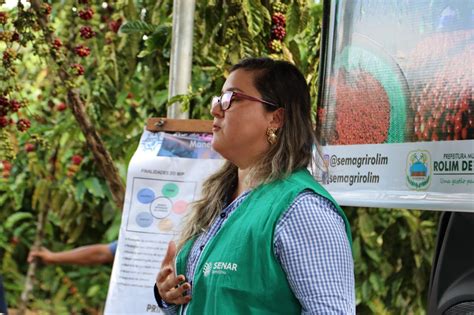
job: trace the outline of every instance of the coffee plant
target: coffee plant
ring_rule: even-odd
[[[189,110],[191,118],[210,119],[209,106],[212,96],[218,94],[231,65],[242,58],[252,56],[268,56],[293,62],[303,71],[310,86],[312,99],[316,101],[321,29],[322,7],[308,0],[262,1],[238,0],[196,1],[192,78],[188,93],[168,100],[168,87],[173,0],[77,0],[51,1],[31,0],[10,4],[0,0],[0,162],[0,244],[1,274],[4,280],[9,308],[27,307],[38,312],[56,314],[99,314],[103,310],[111,267],[28,266],[26,260],[30,247],[41,244],[57,252],[91,243],[112,241],[117,238],[127,165],[135,150],[147,118],[165,116],[168,103],[178,101]],[[358,314],[423,313],[436,226],[436,213],[405,210],[346,208],[353,230]],[[25,284],[33,285],[25,291]]]

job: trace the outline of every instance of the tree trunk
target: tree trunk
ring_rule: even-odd
[[[18,315],[25,315],[26,313],[30,295],[33,289],[34,283],[35,274],[38,263],[38,259],[34,259],[30,264],[28,269],[24,288],[21,295],[21,298],[18,309]],[[40,210],[38,218],[37,225],[37,229],[34,243],[33,247],[37,248],[41,247],[43,240],[45,223],[48,212],[47,206]],[[45,196],[46,199],[49,196]]]

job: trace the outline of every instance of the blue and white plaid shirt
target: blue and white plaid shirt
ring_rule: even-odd
[[[285,272],[292,290],[302,306],[302,314],[355,314],[355,300],[354,265],[350,246],[346,235],[344,222],[331,202],[311,191],[304,191],[298,195],[288,209],[277,223],[274,238],[274,252]],[[202,251],[211,238],[215,236],[223,224],[232,213],[248,196],[250,192],[245,192],[225,208],[207,232],[200,235],[195,242],[188,258],[186,273],[187,279],[193,279],[196,266]],[[173,305],[162,309],[167,314],[177,314],[177,306]]]

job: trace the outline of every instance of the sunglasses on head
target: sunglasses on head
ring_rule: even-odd
[[[219,105],[222,111],[225,111],[229,109],[233,100],[236,98],[246,99],[247,100],[259,102],[275,107],[279,107],[279,106],[273,103],[254,97],[241,93],[233,91],[226,91],[220,96],[214,96],[212,99],[212,108]]]

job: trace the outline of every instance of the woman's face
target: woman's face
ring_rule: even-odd
[[[266,131],[268,127],[274,127],[273,118],[274,114],[265,110],[264,105],[257,101],[249,100],[236,97],[232,100],[230,108],[223,112],[220,106],[215,106],[211,109],[211,113],[214,117],[212,146],[217,152],[240,168],[247,168],[257,161],[259,157],[269,149],[269,144],[267,140]],[[253,84],[253,72],[241,69],[231,72],[222,89],[222,92],[233,91],[237,92],[261,99],[261,96]]]

